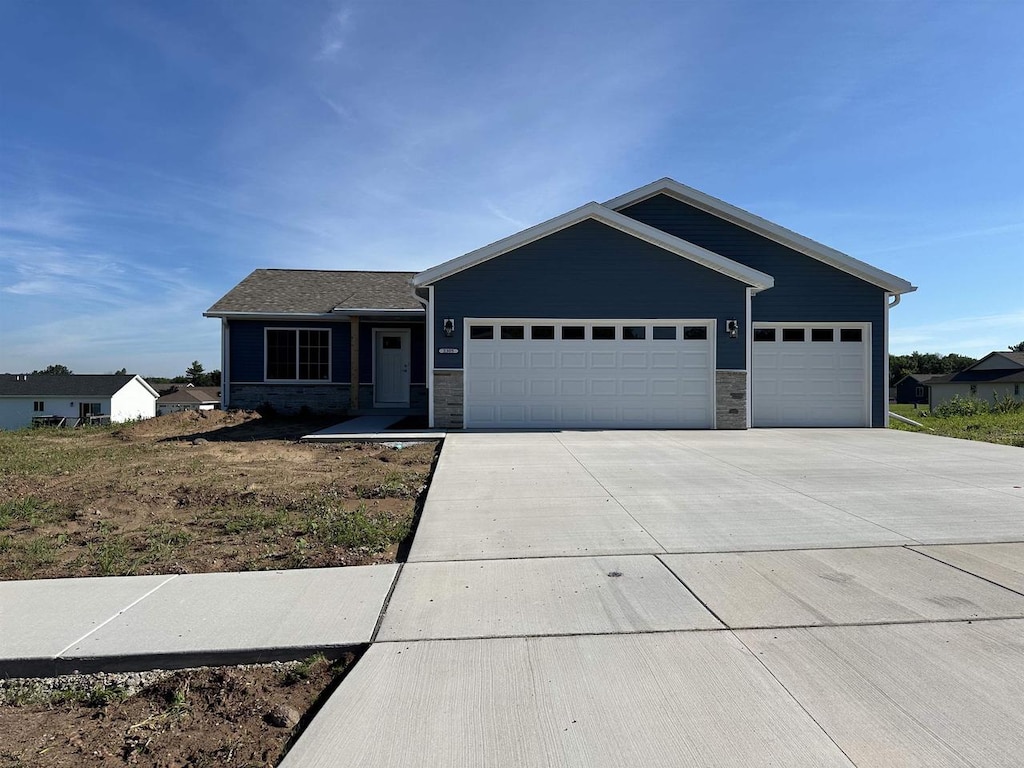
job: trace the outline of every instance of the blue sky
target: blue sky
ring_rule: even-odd
[[[1,0],[0,5],[0,371],[25,371],[60,362],[81,373],[127,369],[147,375],[175,375],[197,357],[208,369],[219,368],[219,324],[200,313],[255,267],[419,270],[591,201],[601,201],[667,175],[914,282],[921,288],[892,312],[891,349],[981,354],[1024,339],[1024,8],[1020,2],[785,2],[421,2],[382,0],[348,2]]]

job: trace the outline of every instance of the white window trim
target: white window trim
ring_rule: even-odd
[[[871,428],[873,424],[873,383],[872,322],[837,322],[833,321],[825,322],[783,322],[757,321],[752,323],[751,332],[753,338],[753,329],[764,328],[804,328],[808,329],[819,328],[832,328],[837,330],[847,328],[858,328],[862,330],[862,339],[860,343],[865,345],[865,381],[867,394],[864,427]],[[832,344],[842,343],[837,336],[834,342],[811,342],[809,338],[802,342],[788,342],[792,343],[807,343]],[[780,336],[773,342],[767,343],[783,343]],[[748,376],[753,376],[753,370],[749,369]]]
[[[305,383],[330,384],[333,380],[333,333],[331,328],[284,326],[264,327],[263,370],[264,377],[262,383]],[[300,367],[299,362],[299,354],[300,350],[297,337],[299,331],[319,331],[328,333],[327,347],[328,351],[328,375],[326,379],[304,379],[296,378],[274,379],[267,377],[268,357],[268,335],[269,331],[290,331],[296,333],[296,353],[295,364],[297,378]]]

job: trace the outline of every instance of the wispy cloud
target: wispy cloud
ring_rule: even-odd
[[[909,326],[899,326],[897,315],[893,315],[894,324],[890,334],[890,351],[894,354],[905,354],[913,351],[932,352],[954,352],[979,356],[995,350],[1006,348],[1009,344],[1024,340],[1024,307],[1007,312],[991,315],[956,317],[933,322]]]
[[[321,44],[316,59],[330,61],[335,59],[344,48],[352,27],[353,10],[349,7],[343,7],[333,13],[323,27]]]

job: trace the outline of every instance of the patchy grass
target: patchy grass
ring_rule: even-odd
[[[991,412],[962,416],[951,416],[943,417],[929,413],[927,409],[915,408],[909,405],[889,405],[892,411],[923,424],[924,430],[890,419],[890,428],[907,431],[922,432],[950,437],[1024,447],[1024,409],[1006,413]]]
[[[437,450],[436,442],[398,449],[368,444],[321,445],[298,443],[295,438],[323,424],[262,419],[255,413],[219,412],[172,414],[121,428],[101,427],[78,430],[42,429],[0,433],[0,578],[124,575],[335,566],[394,561],[400,543],[410,534],[415,512],[425,492]]]

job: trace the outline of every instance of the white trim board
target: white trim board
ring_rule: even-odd
[[[413,287],[423,287],[494,258],[588,219],[592,219],[741,282],[758,290],[770,289],[774,284],[773,277],[614,211],[594,201],[581,207],[417,274],[412,280]]]
[[[850,256],[702,192],[666,177],[605,202],[604,206],[617,211],[660,194],[665,194],[820,261],[893,293],[901,294],[918,290],[911,283]]]

